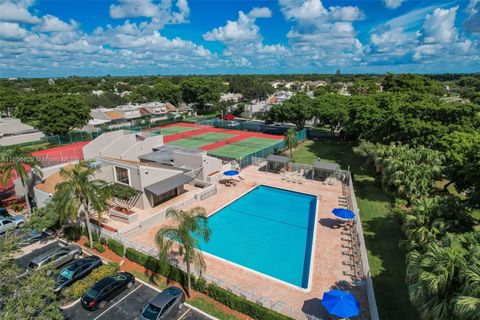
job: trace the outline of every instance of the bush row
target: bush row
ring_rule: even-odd
[[[93,249],[94,249],[101,253],[105,252],[105,249],[103,244],[99,242],[94,242],[93,245]],[[92,247],[88,241],[83,244],[87,247],[92,248]]]
[[[125,250],[123,244],[111,238],[107,240],[107,246],[116,254],[121,257],[123,257],[125,253]]]
[[[103,265],[95,269],[86,277],[76,282],[65,291],[65,295],[73,300],[80,298],[84,292],[94,285],[97,282],[105,277],[109,276],[117,272],[119,268],[119,265],[115,263],[111,263],[109,264]]]
[[[249,316],[255,319],[276,320],[285,320],[290,318],[257,304],[240,297],[232,293],[213,284],[207,284],[203,278],[196,279],[192,275],[192,286],[195,290],[206,294],[217,301],[233,309]],[[127,248],[126,253],[126,257],[130,260],[139,264],[150,270],[162,275],[173,281],[183,284],[186,284],[187,276],[185,272],[168,264],[162,262],[150,256],[131,248]]]

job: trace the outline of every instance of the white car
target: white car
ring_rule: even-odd
[[[14,230],[15,229],[24,227],[25,223],[25,218],[21,215],[16,215],[18,216],[8,217],[0,217],[0,234],[2,234],[10,230]]]

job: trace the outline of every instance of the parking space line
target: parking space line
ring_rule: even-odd
[[[188,308],[188,309],[183,315],[178,318],[178,320],[180,320],[184,318],[190,311],[191,309]]]
[[[112,308],[117,305],[122,301],[128,297],[128,296],[132,294],[141,287],[142,287],[142,284],[136,288],[129,293],[117,302],[111,306],[99,315],[92,320],[96,320],[98,319],[102,316]]]

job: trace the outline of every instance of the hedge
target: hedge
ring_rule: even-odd
[[[72,300],[80,298],[86,290],[87,290],[100,280],[117,272],[119,268],[119,265],[115,263],[111,263],[109,264],[103,265],[93,270],[89,275],[82,279],[76,282],[66,290],[65,295],[73,299]]]
[[[204,279],[196,279],[192,275],[192,287],[196,290],[204,293],[219,302],[233,309],[249,316],[255,319],[274,320],[286,320],[290,318],[262,306],[247,300],[236,295],[213,284],[207,284]],[[127,248],[125,256],[130,260],[139,264],[150,270],[162,275],[169,279],[182,284],[186,284],[187,274],[181,270],[168,264],[163,263],[157,259],[142,253],[132,248]]]
[[[121,257],[123,257],[125,254],[125,250],[123,244],[113,239],[109,238],[107,241],[107,246],[116,254]]]
[[[209,284],[207,290],[207,295],[234,310],[238,311],[251,317],[255,319],[274,320],[286,320],[291,318],[271,310],[260,305],[247,300],[236,295],[213,284]]]

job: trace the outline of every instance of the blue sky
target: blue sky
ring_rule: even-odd
[[[115,75],[253,73],[334,73],[338,67],[345,73],[417,72],[421,73],[480,72],[480,0],[423,1],[415,0],[358,0],[354,1],[312,0],[271,0],[267,1],[241,0],[87,0],[0,0],[0,77],[56,77],[74,75]]]

